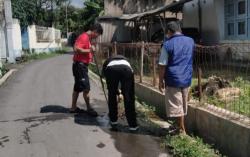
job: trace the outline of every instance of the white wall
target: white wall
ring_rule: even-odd
[[[47,52],[57,49],[61,48],[61,42],[57,43],[55,40],[55,29],[53,28],[48,28],[51,29],[51,42],[37,42],[36,30],[36,26],[34,25],[30,25],[32,26],[28,26],[28,27],[27,31],[28,29],[29,46],[29,50],[31,51],[35,50],[34,51],[38,53],[41,52]]]
[[[200,0],[201,4],[202,16],[202,30],[201,34],[202,40],[205,44],[216,44],[220,42],[220,41],[224,39],[224,0]],[[199,28],[199,23],[198,4],[198,0],[194,0],[190,2],[189,2],[184,5],[183,12],[183,26],[186,27],[192,27]]]
[[[5,37],[4,24],[1,25],[0,23],[0,59],[6,59],[7,57],[7,53],[6,46]]]
[[[20,57],[21,57],[22,53],[22,49],[21,34],[21,30],[19,22],[17,19],[13,19],[12,28],[12,32],[13,46],[14,54],[15,58]]]

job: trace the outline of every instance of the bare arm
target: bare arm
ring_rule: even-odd
[[[164,79],[165,71],[166,66],[165,65],[163,66],[164,65],[159,65],[159,89],[162,94],[163,92],[163,91],[165,88],[165,83]]]
[[[88,53],[92,51],[92,49],[84,49],[80,48],[75,45],[74,47],[74,51],[77,53]]]

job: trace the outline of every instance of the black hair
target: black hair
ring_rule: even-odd
[[[166,33],[169,31],[173,33],[177,32],[181,32],[181,28],[180,23],[175,21],[172,21],[168,23],[166,27]]]
[[[99,23],[95,23],[94,25],[90,27],[91,32],[92,31],[96,31],[98,34],[102,35],[103,33],[103,28],[101,24]]]

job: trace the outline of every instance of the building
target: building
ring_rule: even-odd
[[[200,28],[203,42],[206,44],[232,43],[238,42],[245,41],[250,39],[250,0],[193,0],[188,2],[184,5],[183,12],[183,27],[195,27]]]
[[[182,9],[183,4],[188,0],[175,1],[177,0],[126,0],[122,1],[114,0],[104,0],[105,16],[99,17],[98,21],[103,25],[104,29],[104,33],[100,39],[100,42],[126,42],[151,41],[152,36],[157,32],[164,29],[165,24],[170,20],[175,20],[182,19],[182,14],[178,12]]]
[[[20,27],[19,22],[17,19],[13,19],[12,16],[11,0],[0,0],[0,46],[0,54],[1,60],[4,60],[9,62],[10,63],[15,63],[16,58],[21,57],[22,52],[21,37],[21,31]]]

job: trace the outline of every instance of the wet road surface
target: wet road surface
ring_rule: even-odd
[[[91,81],[91,103],[98,112],[100,116],[96,118],[90,117],[85,114],[68,114],[68,108],[70,107],[73,82],[72,71],[71,73],[72,56],[68,54],[44,60],[34,62],[26,65],[17,72],[5,83],[0,88],[0,156],[3,157],[145,157],[164,157],[169,156],[160,147],[160,138],[139,133],[137,134],[132,134],[125,131],[115,132],[109,130],[107,116],[107,106],[103,95],[99,85],[95,81]],[[78,101],[79,106],[84,107],[83,97],[79,97],[81,101]]]

